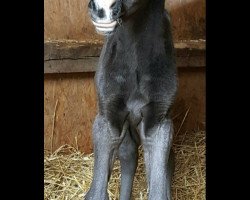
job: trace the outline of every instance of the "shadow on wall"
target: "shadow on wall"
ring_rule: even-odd
[[[187,68],[178,68],[178,75],[179,83],[177,95],[172,108],[171,109],[171,118],[173,119],[175,132],[176,135],[194,131],[196,132],[201,130],[205,130],[205,111],[206,113],[205,106],[206,105],[205,98],[206,94],[205,93],[205,67],[198,67],[193,69]]]

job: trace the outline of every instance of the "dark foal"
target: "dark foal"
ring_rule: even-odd
[[[173,155],[171,149],[173,134],[173,126],[172,121],[169,117],[169,109],[174,99],[177,90],[176,69],[173,44],[169,17],[164,8],[164,0],[91,0],[89,4],[90,13],[97,32],[106,36],[95,78],[98,95],[99,111],[93,126],[93,135],[95,162],[94,167],[94,175],[91,187],[85,197],[86,200],[108,200],[107,187],[115,158],[119,156],[121,167],[121,179],[120,200],[131,200],[133,180],[137,165],[138,153],[138,144],[143,145],[149,191],[148,200],[171,200],[171,180],[173,172]]]

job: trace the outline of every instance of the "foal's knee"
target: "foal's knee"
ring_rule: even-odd
[[[152,102],[148,104],[141,109],[142,121],[143,127],[143,131],[145,134],[145,136],[150,136],[154,131],[154,129],[164,126],[167,128],[171,126],[172,121],[168,118],[168,114],[169,106],[167,103],[161,102]]]
[[[168,149],[171,147],[173,138],[173,124],[171,119],[168,119],[166,118],[156,123],[149,126],[147,125],[145,121],[142,120],[141,124],[139,126],[139,131],[142,143],[145,147],[149,146],[150,148],[153,147],[161,149]]]
[[[119,146],[123,139],[125,135],[126,129],[127,131],[128,124],[126,121],[123,125],[122,131],[116,126],[113,125],[107,117],[102,115],[98,114],[95,119],[93,126],[93,142],[96,147],[99,146],[104,146],[105,148],[109,148],[111,145],[113,148],[117,148]]]

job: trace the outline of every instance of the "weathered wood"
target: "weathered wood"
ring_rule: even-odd
[[[71,59],[79,59],[87,57],[94,57],[94,56],[98,57],[100,54],[102,48],[103,42],[98,40],[94,40],[82,41],[81,42],[69,40],[64,40],[66,41],[45,41],[44,46],[44,61],[56,60]]]
[[[72,59],[65,59],[53,60],[45,61],[44,68],[45,69],[44,72],[47,73],[70,73],[89,72],[94,72],[96,69],[97,64],[98,60],[98,57],[84,57],[86,58]]]
[[[91,137],[93,120],[97,112],[96,101],[96,96],[94,84],[94,73],[89,73],[85,71],[95,71],[95,67],[102,47],[103,37],[97,34],[90,20],[87,10],[88,1],[76,0],[71,1],[67,0],[44,0],[44,36],[46,40],[67,40],[63,42],[57,42],[49,41],[45,44],[44,69],[45,73],[44,82],[44,117],[45,121],[44,128],[45,149],[50,149],[52,140],[54,150],[65,144],[69,144],[79,148],[83,152],[91,152],[93,147]],[[205,67],[205,46],[204,41],[197,42],[193,41],[186,41],[182,43],[175,43],[177,58],[179,85],[178,95],[173,108],[173,112],[175,129],[187,133],[193,130],[203,129],[205,118]],[[166,4],[171,16],[173,35],[174,41],[205,39],[205,0],[166,0]],[[185,113],[189,108],[189,112],[180,129]],[[55,105],[58,100],[57,110],[55,111]],[[86,72],[84,73],[71,73],[73,72]],[[52,128],[55,121],[55,128]],[[67,74],[57,74],[59,73],[69,73]],[[68,41],[69,39],[77,41]],[[55,112],[56,112],[55,118],[53,118]]]
[[[45,149],[51,150],[52,145],[54,151],[62,145],[69,144],[80,149],[82,152],[89,153],[93,151],[92,136],[92,127],[95,116],[97,113],[97,104],[95,87],[94,82],[94,73],[75,73],[71,74],[45,74],[44,79],[44,145]],[[186,132],[188,133],[194,130],[204,130],[205,124],[205,67],[195,67],[191,68],[187,67],[183,67],[178,70],[179,86],[176,100],[171,113],[173,118],[175,134],[179,131],[178,135]],[[55,105],[58,101],[57,110]]]
[[[45,39],[50,39],[54,40],[67,39],[81,40],[92,39],[103,39],[103,37],[97,34],[93,25],[91,22],[88,11],[88,0],[44,0],[44,35]],[[175,41],[181,40],[200,39],[205,39],[205,0],[165,0],[165,6],[169,11],[171,16],[173,35]]]
[[[97,40],[98,41],[87,41],[83,42],[69,41],[49,41],[45,42],[44,47],[44,73],[63,73],[86,72],[95,72],[96,68],[103,43]],[[187,41],[185,42],[181,42],[175,43],[176,53],[176,57],[177,67],[205,67],[205,41]]]
[[[50,150],[55,150],[65,144],[69,144],[82,150],[82,151],[90,153],[92,150],[92,126],[97,110],[97,105],[95,88],[93,78],[95,73],[76,73],[72,74],[46,74],[44,77],[44,148]],[[57,109],[55,109],[57,103]]]

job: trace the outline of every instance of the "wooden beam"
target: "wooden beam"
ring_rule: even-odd
[[[44,73],[69,73],[88,72],[92,72],[96,71],[96,68],[100,54],[103,44],[101,41],[83,41],[79,42],[75,41],[69,41],[46,41],[44,44]],[[177,67],[205,67],[205,40],[201,41],[188,41],[175,43]]]

